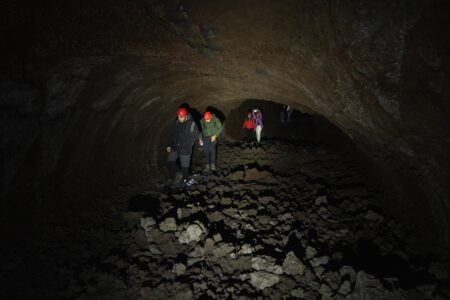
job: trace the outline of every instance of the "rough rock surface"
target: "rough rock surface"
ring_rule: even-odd
[[[68,261],[60,260],[58,267],[60,278],[67,279],[67,288],[56,289],[50,298],[69,299],[259,299],[283,299],[291,297],[303,299],[422,299],[446,299],[449,279],[437,261],[431,263],[419,258],[402,237],[402,230],[377,204],[377,192],[361,182],[361,176],[345,161],[324,149],[284,142],[265,142],[261,147],[243,143],[220,145],[219,170],[205,178],[194,188],[170,191],[161,187],[131,198],[130,203],[139,199],[150,204],[151,210],[121,211],[122,223],[116,216],[104,220],[106,228],[91,234],[98,237],[97,253],[86,252],[85,257],[73,257]],[[25,264],[19,257],[11,257],[0,265],[2,280],[13,280]],[[304,165],[311,161],[321,161],[324,167],[312,170],[284,159],[287,153],[303,153]],[[265,171],[271,178],[266,177],[257,181],[243,177],[237,181],[232,174],[248,168]],[[21,292],[22,298],[41,295],[42,291],[30,287]],[[371,209],[384,218],[365,218]],[[74,240],[72,248],[85,245],[85,238],[78,245]],[[326,195],[326,200],[317,205],[317,199]],[[343,183],[347,192],[339,194]],[[268,164],[266,159],[269,154],[271,159]]]

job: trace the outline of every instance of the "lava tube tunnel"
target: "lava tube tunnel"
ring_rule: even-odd
[[[0,250],[0,299],[450,299],[450,89],[449,2],[440,0],[386,1],[222,1],[174,0],[104,1],[42,1],[34,3],[7,0],[0,3],[0,115],[0,232],[3,240]]]

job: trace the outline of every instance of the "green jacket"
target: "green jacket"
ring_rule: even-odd
[[[222,126],[220,121],[213,113],[213,117],[211,121],[207,122],[203,119],[200,120],[202,131],[199,136],[201,138],[209,137],[214,135],[218,137],[222,130]]]

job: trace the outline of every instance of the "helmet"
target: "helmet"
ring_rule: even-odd
[[[208,111],[206,111],[203,116],[205,120],[211,120],[212,118],[212,113]]]
[[[185,109],[187,108],[180,107],[177,111],[177,115],[180,117],[186,117],[188,114],[187,110]]]

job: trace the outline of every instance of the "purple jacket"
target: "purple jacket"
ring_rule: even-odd
[[[257,113],[253,112],[253,117],[255,121],[255,127],[259,125],[262,127],[263,127],[262,115],[261,112]]]

